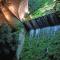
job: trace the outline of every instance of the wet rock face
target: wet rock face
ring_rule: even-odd
[[[16,51],[17,45],[16,38],[16,34],[11,33],[12,29],[11,31],[11,27],[10,29],[6,24],[4,24],[0,26],[0,60],[17,60],[16,57]]]

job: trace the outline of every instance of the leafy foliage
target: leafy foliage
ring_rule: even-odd
[[[35,19],[35,18],[48,14],[52,13],[56,11],[60,11],[60,1],[56,0],[37,0],[39,1],[33,0],[29,0],[29,7],[30,15],[29,13],[27,17],[24,18],[27,20]],[[31,17],[31,18],[28,17],[32,16]],[[57,3],[57,1],[58,1],[58,2]]]
[[[39,1],[33,0],[34,1],[30,0],[29,1],[29,5],[31,10],[34,11],[38,9],[39,8],[43,8],[47,3],[47,5],[51,5],[53,2],[53,0],[37,0]]]
[[[59,48],[60,44],[60,36],[59,38],[60,34],[59,35],[60,31],[60,27],[57,31],[52,30],[54,29],[52,28],[49,30],[45,29],[41,29],[40,33],[38,34],[40,34],[39,38],[35,36],[33,37],[29,37],[29,35],[27,32],[24,46],[22,53],[20,57],[20,60],[60,60],[59,56],[60,58],[60,46]]]
[[[0,26],[0,58],[2,60],[6,59],[6,60],[11,60],[15,58],[16,59],[17,39],[18,39],[17,34],[16,32],[12,33],[12,29],[7,24],[4,23]],[[17,37],[17,38],[16,37]]]
[[[35,35],[34,33],[34,37],[30,37],[29,33],[31,32],[27,33],[26,32],[25,41],[24,47],[22,53],[20,57],[20,60],[60,60],[60,28],[56,31],[55,32],[54,28],[49,29],[51,30],[45,29],[41,29],[40,33],[37,33],[40,35],[39,38],[35,36]],[[30,7],[29,8],[31,12],[30,14],[32,17],[32,19],[34,19],[40,16],[41,16],[52,13],[53,12],[55,12],[54,6],[55,6],[56,1],[52,0],[37,0],[39,1],[33,0],[34,1],[30,0],[29,1],[29,5]],[[59,2],[56,7],[55,7],[57,11],[60,11],[60,6],[59,8],[60,4]]]

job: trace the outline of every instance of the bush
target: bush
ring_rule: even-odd
[[[12,29],[6,24],[5,23],[1,25],[0,28],[0,59],[2,60],[6,60],[4,59],[9,60],[13,60],[15,58],[16,60],[16,53],[17,43],[16,32],[13,32],[12,34]]]

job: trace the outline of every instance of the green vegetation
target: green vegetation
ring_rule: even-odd
[[[35,11],[39,8],[43,8],[43,7],[48,5],[48,6],[54,3],[54,0],[37,0],[39,1],[33,0],[34,1],[30,0],[29,0],[29,4],[30,8],[31,11]]]
[[[48,11],[52,9],[53,11],[54,4],[55,6],[55,1],[53,0],[37,0],[39,1],[33,0],[29,0],[29,8],[30,14],[28,14],[32,16],[32,19],[42,16],[46,14],[46,12],[47,10],[50,14],[51,11]],[[26,19],[29,20],[31,19]],[[28,18],[28,17],[27,16],[27,18]]]
[[[40,37],[34,35],[37,35],[35,34],[34,34],[33,38],[31,35],[31,38],[29,33],[31,32],[26,32],[25,30],[25,42],[23,48],[23,49],[20,56],[20,60],[60,60],[60,28],[56,31],[53,29],[47,30],[49,29],[41,29],[39,33],[38,32],[39,36]],[[29,0],[29,7],[30,5],[29,9],[31,13],[28,15],[27,13],[26,16],[27,16],[26,20],[30,20],[30,19],[29,15],[33,16],[32,17],[32,19],[34,19],[41,16],[52,13],[53,12],[55,11],[52,9],[56,8],[54,7],[56,2],[53,0]],[[16,46],[14,45],[13,47],[13,42],[11,48],[14,47],[16,47],[15,51],[17,49],[17,44],[18,46],[17,41],[18,43],[18,39],[19,35],[18,37],[19,32],[21,32],[24,27],[22,23],[18,21],[17,20],[16,25],[17,30],[14,32],[12,32],[11,28],[6,25],[4,25],[0,26],[0,44],[2,42],[3,45],[6,45],[8,46],[7,48],[9,52],[10,48],[9,50],[10,45],[9,46],[8,45],[9,44],[12,44],[9,42],[15,41],[16,45]],[[59,9],[60,5],[59,3],[57,6],[57,10],[59,10],[60,8]],[[8,42],[8,44],[7,44],[6,43],[7,40]],[[13,52],[15,53],[17,52]]]
[[[21,52],[20,60],[60,60],[60,29],[56,30],[58,31],[52,31],[55,29],[47,30],[49,29],[44,30],[46,29],[41,29],[40,33],[38,34],[40,34],[39,38],[35,36],[34,37],[30,37],[29,33],[27,31],[25,38],[25,42],[22,53]],[[31,11],[30,15],[32,16],[32,19],[34,19],[41,16],[55,12],[55,10],[58,11],[60,11],[60,3],[57,3],[56,5],[56,1],[58,0],[54,1],[56,0],[36,0],[38,1],[34,0],[29,0],[29,7],[30,5],[29,10]],[[30,20],[28,16],[27,15],[28,19],[26,20]]]
[[[11,60],[14,58],[17,58],[15,57],[16,53],[17,46],[18,44],[17,45],[18,39],[18,32],[14,30],[16,29],[10,29],[12,28],[7,25],[9,24],[3,23],[0,27],[0,53],[1,51],[0,55],[0,59],[2,60],[6,59]]]
[[[35,36],[35,33],[33,37],[30,37],[30,34],[27,31],[25,35],[25,43],[24,44],[24,46],[20,56],[20,60],[60,60],[60,28],[57,31],[54,30],[54,28],[51,28],[50,30],[47,28],[47,29],[41,29],[39,34],[39,38],[37,36]],[[0,27],[0,34],[1,36],[0,36],[0,44],[2,42],[3,45],[7,45],[7,46],[10,46],[5,43],[4,42],[8,41],[9,44],[12,44],[10,43],[11,41],[15,41],[16,44],[16,40],[18,40],[18,32],[17,31],[12,33],[11,31],[13,31],[10,29],[10,27],[8,27],[7,25],[3,25]],[[8,51],[11,51],[9,50],[9,47],[6,48],[6,49],[8,49],[8,51],[7,52],[9,53]],[[13,45],[11,47],[13,47]],[[6,53],[6,50],[5,53]],[[10,41],[10,40],[12,40]],[[23,26],[22,26],[23,27]],[[21,28],[20,28],[21,29]],[[16,37],[17,37],[17,38]],[[10,41],[10,42],[9,41]],[[12,43],[13,44],[13,43]],[[14,46],[15,46],[15,45]],[[0,47],[1,48],[1,47]],[[5,48],[5,47],[4,47]],[[11,49],[12,50],[12,49]],[[11,54],[12,54],[12,53]]]
[[[40,34],[39,38],[37,37],[31,37],[30,39],[29,34],[26,34],[25,42],[23,50],[20,57],[20,60],[60,60],[60,30],[58,29],[55,33],[55,30],[54,32],[52,28],[49,32],[47,29],[41,29],[40,33],[38,34]]]
[[[30,14],[26,14],[28,15],[26,16],[25,17],[27,21],[33,19],[38,18],[36,17],[44,16],[44,15],[52,13],[56,11],[60,11],[60,3],[56,1],[59,1],[57,0],[37,0],[39,1],[33,0],[29,0],[29,8]],[[31,17],[32,18],[29,17],[30,15]]]

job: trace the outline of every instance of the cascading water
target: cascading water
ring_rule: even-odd
[[[17,50],[16,55],[17,55],[17,59],[19,60],[20,55],[23,48],[25,38],[25,34],[24,29],[20,29],[22,30],[19,32],[19,37]]]
[[[30,30],[29,36],[30,35],[30,39],[35,38],[39,39],[41,35],[41,33],[42,33],[44,36],[46,33],[47,35],[49,34],[49,35],[52,35],[52,36],[55,35],[56,31],[58,31],[60,27],[60,26],[47,27],[42,29],[35,29],[35,30],[34,29]],[[42,31],[42,32],[41,32]]]
[[[36,40],[36,45],[39,44],[39,39],[40,41],[42,37],[42,41],[45,40],[46,46],[44,50],[45,50],[45,54],[44,52],[45,55],[43,56],[47,56],[47,55],[49,51],[49,47],[50,49],[49,45],[50,47],[49,42],[51,39],[53,42],[53,37],[56,37],[56,33],[60,30],[60,25],[58,26],[47,27],[42,29],[38,29],[32,30],[34,29],[30,30],[29,37],[30,35],[29,40],[31,40],[30,43],[30,47],[32,47],[32,41],[35,40]]]

